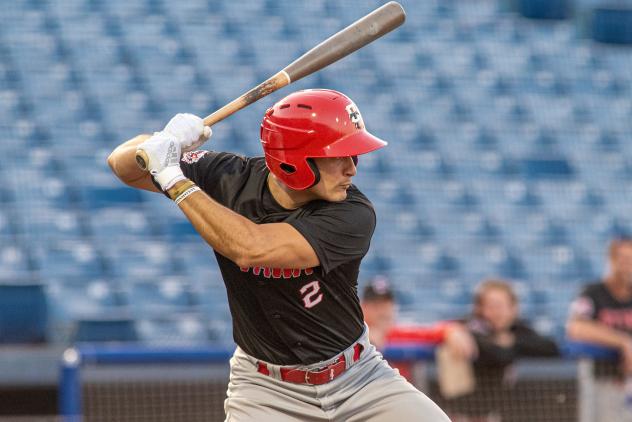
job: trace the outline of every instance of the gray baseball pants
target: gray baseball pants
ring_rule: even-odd
[[[279,365],[268,364],[270,376],[257,372],[257,359],[237,348],[230,362],[231,370],[225,405],[226,422],[391,422],[450,422],[448,416],[431,400],[413,386],[385,361],[382,356],[368,341],[367,329],[359,340],[364,348],[359,360],[352,363],[353,346],[344,351],[348,370],[328,383],[321,385],[301,385],[280,380]],[[323,367],[334,361],[337,357],[298,369],[313,369]]]

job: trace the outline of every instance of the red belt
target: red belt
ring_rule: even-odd
[[[280,367],[280,374],[283,381],[299,384],[318,385],[326,384],[345,372],[346,368],[346,359],[343,354],[332,363],[322,368],[318,368],[318,370],[308,371],[291,368]],[[353,347],[354,351],[353,358],[353,362],[358,361],[363,348],[362,344],[356,343]],[[270,371],[265,363],[258,361],[257,364],[259,372],[265,375],[270,375]]]

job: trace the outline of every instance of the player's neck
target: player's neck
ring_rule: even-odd
[[[611,293],[616,299],[621,300],[630,300],[632,297],[632,286],[629,280],[622,277],[618,277],[611,275],[607,280],[607,284]]]
[[[306,191],[298,191],[290,189],[280,182],[278,180],[271,172],[268,176],[267,183],[269,189],[276,202],[284,208],[290,210],[298,208],[304,205],[314,199],[310,193]]]

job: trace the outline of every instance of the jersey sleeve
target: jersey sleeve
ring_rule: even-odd
[[[227,202],[226,196],[230,190],[228,185],[231,179],[229,176],[233,175],[244,168],[245,158],[231,153],[200,150],[184,153],[181,158],[180,166],[185,177],[191,180],[215,200],[223,204]],[[160,190],[160,187],[154,179],[154,183]]]
[[[569,311],[569,320],[579,319],[590,320],[596,319],[596,305],[594,299],[590,293],[589,289],[584,289],[577,298],[574,299],[570,306]]]
[[[340,265],[356,259],[361,259],[368,251],[371,238],[375,229],[376,217],[373,208],[368,204],[358,201],[350,200],[342,202],[330,203],[307,216],[300,219],[288,221],[291,225],[303,235],[313,248],[325,273],[328,273]]]

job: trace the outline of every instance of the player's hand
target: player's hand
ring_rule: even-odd
[[[148,156],[147,169],[165,192],[172,187],[179,181],[186,179],[180,167],[181,145],[174,135],[168,132],[163,131],[156,133],[144,142],[137,146],[137,150],[143,150]]]
[[[211,127],[205,126],[201,118],[192,114],[186,113],[179,113],[172,118],[165,127],[163,131],[173,135],[179,143],[182,153],[188,152],[197,149],[209,139],[212,134]]]
[[[446,329],[444,343],[453,354],[463,359],[474,360],[478,357],[478,348],[475,340],[468,330],[461,323],[451,323]]]

